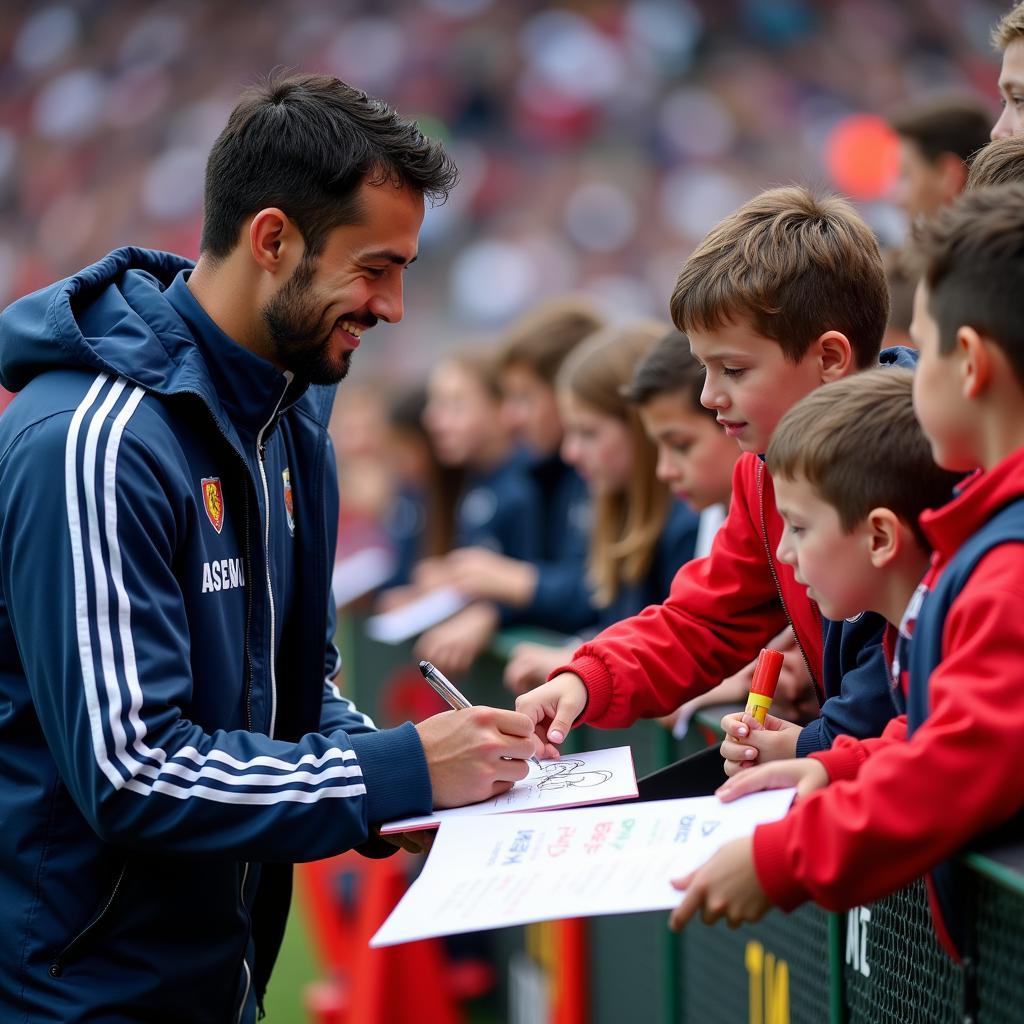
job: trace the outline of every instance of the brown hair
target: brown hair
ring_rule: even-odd
[[[679,393],[690,404],[693,410],[715,418],[715,410],[705,408],[700,401],[705,378],[704,368],[691,352],[688,338],[680,331],[672,329],[657,341],[650,351],[637,364],[630,382],[622,391],[623,398],[635,405],[644,406],[659,395]]]
[[[1003,139],[994,140],[977,152],[971,163],[965,187],[966,192],[990,186],[1024,181],[1024,135],[1014,135]]]
[[[925,551],[930,547],[917,522],[922,510],[946,504],[962,474],[945,471],[934,463],[930,444],[914,414],[912,398],[913,371],[897,368],[881,368],[862,372],[822,386],[788,410],[773,434],[765,457],[771,475],[791,479],[802,476],[837,513],[844,531],[852,531],[874,508],[887,507],[909,525]]]
[[[991,34],[992,45],[1000,51],[1004,51],[1013,41],[1024,36],[1024,3],[1017,3],[994,27]]]
[[[944,153],[952,153],[964,161],[988,143],[992,121],[991,110],[978,99],[969,95],[952,95],[914,101],[899,108],[888,120],[896,134],[914,143],[924,158],[933,163]]]
[[[645,433],[637,411],[622,395],[622,388],[629,383],[635,363],[642,358],[665,332],[664,324],[653,321],[635,321],[620,327],[603,329],[575,349],[568,357],[557,378],[557,386],[603,414],[618,418],[628,426],[635,454],[630,484],[624,493],[601,496],[594,501],[588,570],[598,606],[606,606],[613,601],[621,585],[639,583],[649,570],[658,540],[665,526],[671,499],[667,487],[655,478],[656,450]]]
[[[973,328],[1004,350],[1019,383],[1024,386],[1024,320],[1019,301],[1024,289],[1024,184],[1007,184],[968,191],[934,217],[915,226],[910,247],[928,291],[928,308],[938,324],[940,353],[948,353],[955,347],[957,331],[965,325]]]
[[[857,365],[863,369],[876,361],[885,329],[889,306],[888,292],[878,246],[870,229],[846,201],[836,196],[817,197],[804,187],[794,186],[766,190],[719,223],[704,239],[682,267],[671,301],[672,320],[681,331],[715,330],[740,317],[748,317],[758,334],[777,342],[790,362],[798,362],[818,337],[829,329],[843,332],[850,342]]]
[[[566,357],[579,342],[605,325],[605,319],[598,311],[594,303],[586,297],[573,295],[553,299],[536,306],[515,321],[502,337],[503,349],[499,358],[499,370],[518,365],[526,366],[538,377],[553,386],[558,372]]]

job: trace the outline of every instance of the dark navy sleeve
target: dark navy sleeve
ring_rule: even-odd
[[[52,416],[0,457],[0,572],[31,695],[47,745],[77,807],[95,832],[106,841],[173,854],[290,862],[332,855],[366,841],[370,822],[427,811],[431,805],[429,774],[416,729],[410,724],[386,731],[311,733],[292,743],[241,729],[209,732],[186,716],[193,688],[188,620],[174,562],[185,522],[178,512],[180,489],[168,475],[166,438],[136,436],[129,421],[143,398],[141,390],[112,383],[100,403],[104,380],[99,378],[74,415]],[[39,473],[38,465],[63,467],[63,471]]]
[[[880,735],[888,722],[897,712],[891,697],[889,668],[883,644],[886,621],[876,613],[865,613],[853,621],[836,622],[825,620],[824,632],[823,681],[827,698],[822,707],[820,717],[803,728],[797,743],[796,754],[801,757],[831,747],[836,737],[844,734],[863,739]]]
[[[680,567],[694,558],[700,516],[684,503],[673,500],[665,526],[655,552],[652,574],[658,593],[653,600],[661,602],[668,596],[674,579]]]

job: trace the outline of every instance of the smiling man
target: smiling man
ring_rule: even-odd
[[[359,848],[379,854],[374,823],[491,797],[526,775],[533,722],[518,713],[478,707],[381,732],[338,692],[330,582],[337,518],[337,484],[326,426],[335,388],[369,327],[402,319],[402,274],[416,256],[425,199],[444,199],[457,175],[443,149],[379,101],[328,76],[277,78],[243,98],[212,150],[207,168],[204,227],[198,264],[167,253],[125,247],[60,283],[16,302],[0,316],[0,384],[20,392],[0,421],[0,850],[0,898],[7,926],[0,931],[0,1019],[44,1021],[255,1021],[287,915],[292,863]]]

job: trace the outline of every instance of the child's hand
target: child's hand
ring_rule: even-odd
[[[760,884],[753,865],[752,837],[744,837],[724,845],[698,870],[671,883],[676,889],[685,890],[685,896],[679,906],[672,911],[669,920],[669,929],[679,932],[699,910],[705,924],[713,924],[724,916],[732,928],[743,922],[759,920],[772,906]]]
[[[543,758],[559,758],[558,746],[563,742],[571,727],[586,705],[589,694],[582,679],[572,672],[564,672],[516,699],[516,710],[527,715],[535,724],[536,735],[544,746]]]
[[[725,761],[724,771],[730,777],[740,771],[759,763],[794,758],[801,727],[769,714],[763,726],[748,712],[725,715],[720,723],[727,736],[719,748]]]
[[[796,787],[798,799],[828,784],[830,780],[826,769],[822,762],[812,757],[772,762],[746,770],[731,778],[719,787],[715,795],[725,803],[754,792],[771,789]]]

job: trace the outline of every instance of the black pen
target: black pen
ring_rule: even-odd
[[[429,661],[421,660],[418,667],[425,680],[452,708],[457,710],[472,707],[472,705],[464,695],[433,665]],[[529,760],[538,767],[541,767],[540,762],[535,755],[530,755]]]

